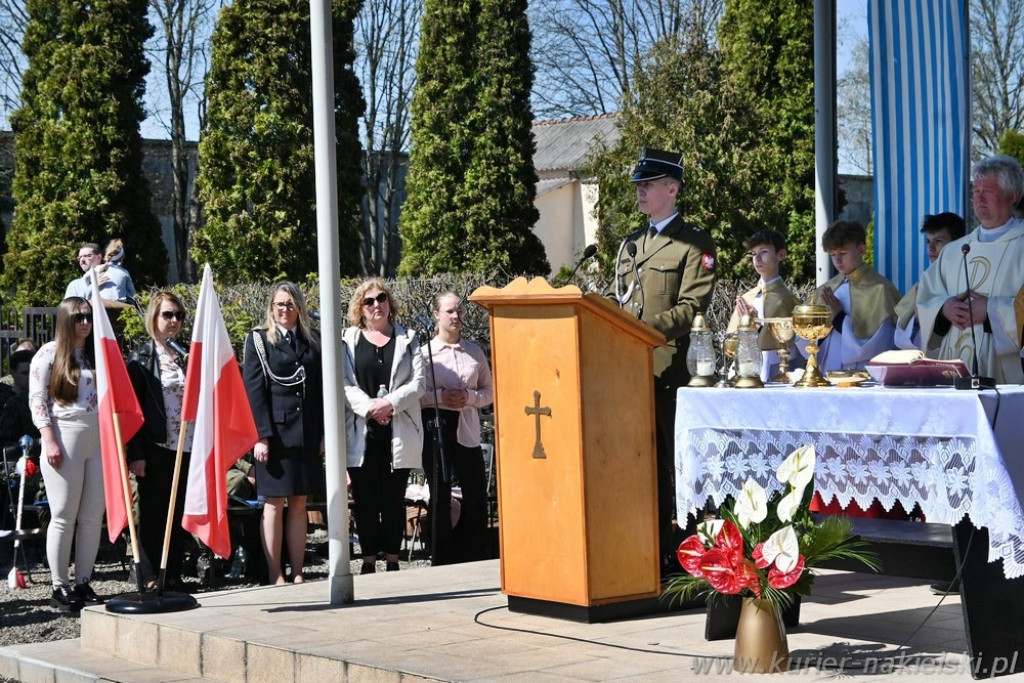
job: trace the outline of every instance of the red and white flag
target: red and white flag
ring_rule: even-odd
[[[95,373],[99,411],[99,422],[108,533],[111,542],[115,541],[128,522],[128,510],[122,477],[127,477],[126,465],[120,454],[125,445],[140,429],[144,420],[142,412],[128,375],[125,363],[97,286],[93,287],[91,304],[93,313],[93,332],[96,368]],[[119,423],[119,430],[115,428],[115,416]],[[93,282],[97,282],[96,275],[93,271]]]
[[[189,356],[182,410],[184,420],[195,422],[182,525],[188,531],[196,535],[220,557],[229,557],[232,552],[227,517],[227,491],[226,474],[236,460],[250,450],[258,438],[247,395],[213,284],[211,268],[207,263],[204,269]]]

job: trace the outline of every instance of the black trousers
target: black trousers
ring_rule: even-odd
[[[435,448],[434,408],[423,410],[423,421],[426,431],[423,456],[424,468],[432,496],[435,500],[438,528],[437,546],[434,553],[437,564],[473,561],[488,558],[487,519],[487,488],[486,473],[481,447],[465,447],[457,442],[459,412],[440,409],[442,435],[447,456],[449,481],[434,481],[441,478],[440,464],[434,465],[440,454],[439,448]],[[455,527],[449,530],[451,490],[450,482],[452,478],[457,479],[462,495],[460,517]]]
[[[405,494],[408,482],[409,469],[391,469],[390,442],[385,442],[389,451],[385,453],[372,445],[372,441],[368,440],[364,462],[361,467],[348,468],[352,484],[353,510],[361,552],[364,557],[380,553],[391,554],[399,553],[406,523]]]
[[[163,544],[170,502],[176,452],[165,448],[153,447],[146,452],[146,476],[137,478],[139,513],[139,541],[143,555],[142,568],[144,581],[155,579],[161,563]],[[171,582],[180,581],[184,555],[191,542],[191,535],[181,527],[190,454],[184,453],[179,477],[165,578]]]

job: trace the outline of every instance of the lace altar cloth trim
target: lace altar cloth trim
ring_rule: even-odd
[[[918,502],[928,521],[953,525],[968,514],[974,524],[989,530],[989,561],[1003,559],[1006,578],[1024,577],[1024,519],[1014,485],[1002,462],[987,426],[976,436],[909,435],[880,432],[841,433],[836,427],[827,431],[728,428],[709,426],[677,427],[677,510],[695,512],[710,498],[716,504],[737,493],[749,476],[771,492],[781,487],[774,474],[782,460],[797,447],[814,442],[818,460],[815,473],[815,487],[826,503],[835,498],[843,507],[853,500],[866,509],[876,497],[887,510],[898,500],[909,510]],[[680,403],[680,422],[685,407]]]

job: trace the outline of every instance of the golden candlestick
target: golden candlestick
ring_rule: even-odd
[[[829,382],[823,377],[819,369],[816,356],[819,349],[817,341],[827,336],[832,331],[832,313],[829,306],[818,304],[804,304],[794,307],[792,315],[793,327],[796,334],[810,342],[807,348],[808,358],[803,376],[794,386],[801,387],[811,387],[830,386]]]

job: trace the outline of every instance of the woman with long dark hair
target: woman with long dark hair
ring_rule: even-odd
[[[47,533],[47,558],[53,582],[52,605],[62,611],[76,612],[85,604],[100,604],[104,601],[96,595],[89,582],[100,543],[105,505],[96,390],[92,307],[81,297],[67,297],[58,306],[54,340],[43,345],[33,358],[30,368],[29,399],[33,422],[40,431],[42,446],[40,460],[51,516]],[[75,543],[75,584],[71,586],[69,566],[73,538]]]

